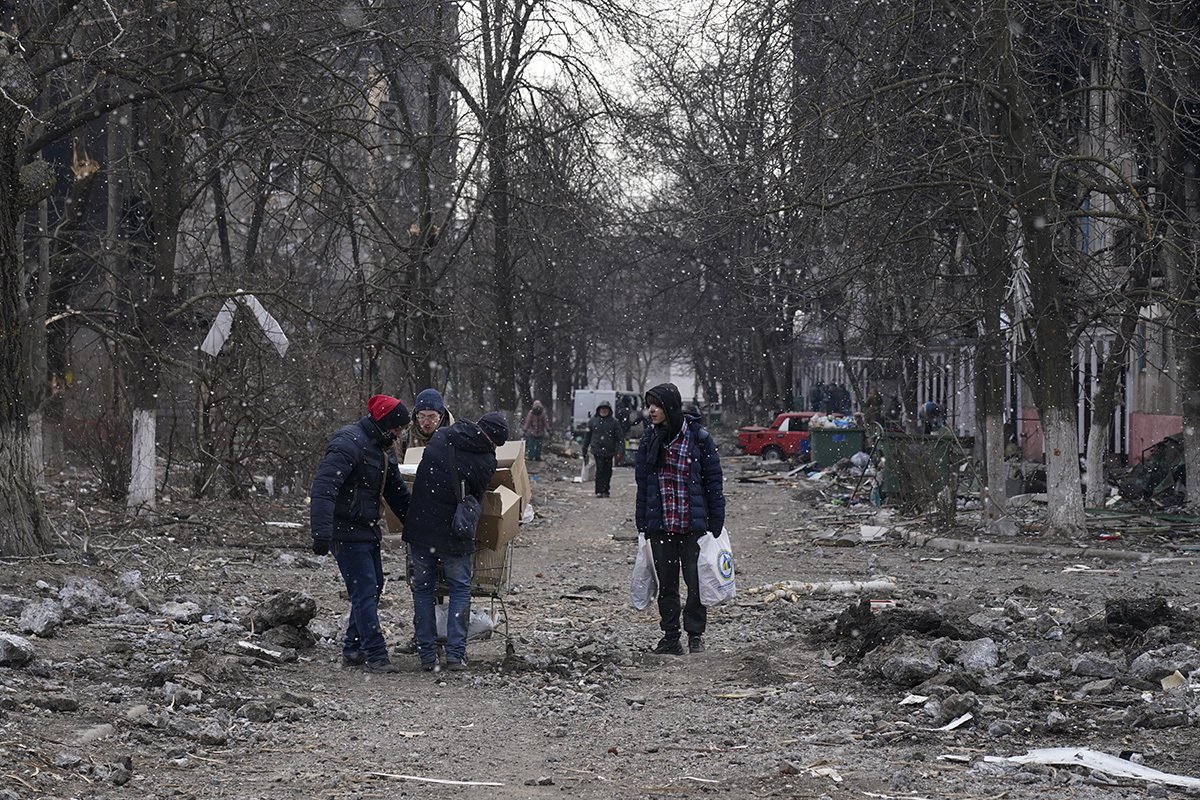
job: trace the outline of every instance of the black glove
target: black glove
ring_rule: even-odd
[[[720,538],[721,533],[718,531],[709,531],[710,535],[714,538]]]
[[[586,450],[583,454],[583,463],[586,465],[589,461],[589,455],[587,451]]]
[[[329,553],[330,545],[329,540],[323,539],[313,539],[312,548],[313,553],[318,556],[323,556]]]

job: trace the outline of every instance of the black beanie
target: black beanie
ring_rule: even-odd
[[[478,423],[480,428],[494,445],[498,447],[504,444],[508,438],[508,425],[505,417],[501,412],[493,411],[482,416]]]

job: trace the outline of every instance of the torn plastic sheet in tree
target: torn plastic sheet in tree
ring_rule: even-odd
[[[234,297],[226,299],[213,322],[200,348],[203,352],[214,358],[222,350],[231,332],[236,308],[236,302],[240,302],[250,310],[267,338],[283,358],[290,344],[280,325],[253,294],[239,294]]]
[[[1167,773],[1104,753],[1084,748],[1062,747],[1037,749],[1020,756],[1003,757],[987,756],[983,760],[992,763],[1034,764],[1053,765],[1073,765],[1082,766],[1108,775],[1189,788],[1200,789],[1200,779]]]

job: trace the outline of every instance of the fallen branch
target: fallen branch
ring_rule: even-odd
[[[764,603],[784,598],[795,603],[800,595],[855,594],[866,592],[891,592],[897,588],[895,578],[886,577],[867,581],[841,581],[819,582],[785,581],[756,587],[749,590],[749,594],[765,594]]]
[[[368,772],[367,775],[377,777],[399,780],[403,780],[438,784],[462,786],[491,786],[495,787],[504,786],[505,784],[497,782],[467,781],[433,778],[418,776],[377,772]]]

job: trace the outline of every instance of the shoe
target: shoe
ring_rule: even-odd
[[[689,635],[688,640],[688,652],[691,654],[697,654],[702,653],[706,650],[702,635]]]
[[[439,667],[439,662],[435,660],[420,663],[423,670],[428,672],[437,671]]]
[[[364,665],[367,661],[366,654],[361,651],[352,651],[348,652],[343,652],[341,659],[341,665],[345,668],[356,667]]]
[[[652,653],[663,655],[684,655],[683,646],[678,637],[673,638],[664,636],[658,643]]]
[[[372,674],[390,674],[400,672],[399,667],[389,661],[375,661],[373,662],[367,662],[365,666],[365,671]]]
[[[448,661],[446,665],[446,670],[452,672],[464,672],[468,670],[468,667],[465,661]]]

